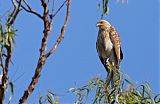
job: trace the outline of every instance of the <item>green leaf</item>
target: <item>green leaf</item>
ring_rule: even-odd
[[[107,7],[107,9],[105,13],[107,16],[109,12],[109,7]]]
[[[74,92],[75,90],[75,88],[71,88],[67,91],[70,92]]]
[[[11,14],[9,10],[8,12],[8,18],[12,17],[11,16]]]
[[[52,95],[53,96],[57,96],[57,95],[49,90],[48,89],[48,93]]]
[[[146,83],[147,89],[150,91],[152,91],[149,83],[147,81]]]
[[[150,98],[151,96],[150,92],[148,92],[148,91],[145,87],[144,91]]]
[[[12,97],[14,94],[14,86],[13,82],[9,82],[9,86],[11,90],[11,95],[10,95],[8,104],[11,102]]]
[[[13,82],[9,82],[9,84],[11,91],[12,96],[14,93],[14,86]]]
[[[46,97],[47,101],[51,104],[53,104],[53,102],[50,96],[48,95],[46,95]]]
[[[133,86],[134,84],[128,80],[126,78],[125,81],[129,84]]]
[[[98,11],[99,11],[101,6],[99,2],[98,5]]]
[[[142,97],[141,93],[139,91],[135,91],[134,95],[135,93],[137,96]]]
[[[106,0],[105,3],[106,4],[108,4],[109,0]]]
[[[98,100],[97,96],[96,96],[93,102],[93,104],[97,104],[97,98]]]

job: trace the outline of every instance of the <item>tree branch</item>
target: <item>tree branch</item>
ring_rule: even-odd
[[[27,8],[23,5],[21,5],[22,9],[23,9],[27,12],[35,15],[41,19],[42,19],[44,18],[40,15],[42,14],[40,14],[31,8],[31,7],[26,0],[23,0],[25,4],[27,7]],[[19,3],[19,1],[17,0],[15,1]]]
[[[67,9],[67,13],[66,18],[64,24],[61,29],[61,33],[56,42],[53,46],[52,49],[44,56],[48,57],[55,51],[57,47],[60,43],[64,37],[64,33],[66,29],[67,24],[69,19],[70,13],[70,0],[68,0]]]
[[[2,83],[0,85],[0,104],[4,104],[5,93],[7,88],[8,76],[8,70],[12,55],[12,44],[13,44],[11,40],[10,39],[10,38],[7,39],[8,43],[8,44],[4,46],[6,48],[7,56],[5,60],[5,64],[4,66],[2,61],[3,61],[1,58],[1,63],[3,67],[2,68],[3,74],[2,79]],[[21,7],[22,0],[19,1],[18,5],[17,6],[14,0],[11,0],[12,3],[14,7],[14,10],[12,12],[10,17],[8,17],[6,29],[7,28],[9,32],[10,30],[10,29],[14,22],[20,10],[20,5]],[[2,56],[1,57],[2,59]]]
[[[54,18],[56,15],[62,8],[67,1],[68,0],[65,0],[61,6],[59,8],[53,15]]]
[[[48,54],[47,58],[45,54],[47,42],[48,36],[50,34],[52,26],[52,21],[53,17],[52,16],[50,17],[48,8],[48,4],[47,4],[46,0],[41,0],[41,1],[43,8],[44,12],[43,10],[43,18],[44,26],[43,35],[44,35],[42,39],[40,51],[40,54],[37,65],[35,72],[32,78],[32,80],[27,89],[24,93],[20,100],[19,101],[20,104],[24,104],[28,98],[32,93],[35,87],[35,86],[38,82],[42,69],[42,68],[45,63],[47,59],[50,55],[51,54],[53,53],[56,48],[54,48],[52,52],[49,52],[49,56]],[[64,36],[64,32],[66,28],[66,24],[67,25],[70,13],[70,0],[66,0],[68,1],[67,10],[67,12],[65,22],[63,28],[62,26],[61,35],[60,37],[55,44],[55,47],[57,47],[59,43],[60,43]],[[49,16],[50,18],[50,19],[48,18]]]
[[[14,8],[16,8],[13,12],[12,18],[10,18],[9,22],[8,20],[9,24],[8,23],[9,27],[8,25],[9,28],[14,22],[20,10],[21,4],[22,4],[22,0],[20,0],[18,4],[19,5]],[[14,2],[13,1],[13,3],[14,3]],[[15,5],[14,4],[14,6],[15,6]]]

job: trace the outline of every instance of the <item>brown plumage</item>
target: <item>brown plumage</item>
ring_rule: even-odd
[[[102,62],[105,67],[107,71],[108,69],[106,67],[106,62],[107,60],[113,65],[117,67],[119,67],[120,63],[123,58],[123,54],[121,49],[121,45],[120,38],[114,27],[110,25],[110,23],[104,20],[99,20],[101,21],[97,22],[96,26],[100,27],[99,28],[99,29],[96,45],[97,51],[101,61],[102,61]]]
[[[108,72],[107,81],[106,80],[107,86],[108,86],[111,81],[112,85],[112,88],[116,89],[116,87],[113,87],[118,85],[117,80],[119,80],[120,76],[119,69],[120,63],[123,58],[123,54],[121,49],[121,45],[120,38],[117,32],[113,26],[108,22],[104,20],[99,20],[101,21],[97,22],[96,26],[100,28],[99,29],[96,45],[97,50],[99,57],[107,72]],[[108,64],[109,63],[112,67],[109,67]]]

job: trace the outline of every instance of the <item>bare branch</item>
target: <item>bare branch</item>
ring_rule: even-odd
[[[65,0],[61,6],[59,8],[53,15],[53,17],[55,17],[57,13],[61,10],[64,5],[68,0]]]
[[[11,19],[7,22],[9,22],[9,26],[13,24],[20,10],[21,4],[22,4],[22,0],[20,0],[17,7],[16,8],[13,12],[14,14],[13,13],[12,18],[9,18]],[[14,4],[14,6],[15,6],[15,5]]]
[[[28,9],[32,11],[33,10],[29,4],[26,0],[23,0],[26,5],[28,8]]]
[[[42,19],[43,18],[40,14],[33,10],[29,10],[27,9],[23,6],[21,6],[25,11],[35,15]]]
[[[52,26],[52,21],[53,17],[50,17],[48,8],[48,4],[47,4],[46,0],[41,0],[41,1],[43,8],[43,18],[44,26],[43,35],[44,35],[42,39],[40,51],[40,54],[37,65],[34,75],[32,78],[32,80],[27,89],[24,93],[20,100],[19,101],[20,104],[24,104],[28,98],[32,93],[35,87],[35,86],[38,82],[42,69],[42,68],[44,65],[47,59],[48,56],[49,58],[49,55],[53,53],[56,48],[52,48],[54,49],[50,52],[49,53],[49,54],[46,58],[46,55],[44,54],[46,50],[48,35],[50,34]],[[60,43],[64,36],[64,32],[66,28],[66,24],[67,25],[70,13],[70,0],[68,0],[67,11],[65,22],[61,30],[61,35],[59,39],[57,41],[54,47],[57,47],[59,43]],[[50,18],[50,19],[48,18],[49,16]]]
[[[14,7],[13,13],[12,11],[11,16],[12,18],[14,13],[15,13],[17,7],[17,3],[16,5],[15,0],[11,0],[12,3]],[[9,20],[11,18],[8,18],[8,22]]]
[[[51,0],[53,1],[52,6],[52,10],[51,14],[53,14],[54,10],[54,8],[55,0]]]
[[[52,48],[45,56],[48,57],[55,51],[57,47],[60,43],[64,37],[64,33],[69,19],[70,13],[70,0],[68,0],[67,8],[67,12],[66,17],[64,24],[61,29],[61,33],[55,44],[54,44]]]
[[[23,9],[27,12],[35,15],[41,19],[42,19],[44,18],[40,15],[42,14],[40,14],[31,8],[31,7],[26,0],[23,0],[25,4],[27,7],[27,8],[23,5],[21,5],[22,9]],[[17,0],[15,1],[19,3],[19,1]]]
[[[11,0],[11,1],[13,5],[15,9],[17,6],[15,2],[15,0]]]

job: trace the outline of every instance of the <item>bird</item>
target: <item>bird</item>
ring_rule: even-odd
[[[108,73],[107,80],[108,78],[107,84],[109,85],[110,82],[113,81],[112,83],[116,82],[112,79],[116,79],[115,78],[117,74],[116,73],[116,69],[119,69],[120,65],[121,60],[122,62],[123,56],[121,45],[120,37],[118,33],[114,27],[114,26],[111,25],[108,21],[104,20],[101,20],[95,24],[97,25],[95,26],[99,27],[98,35],[97,37],[96,46],[97,52],[102,63]],[[114,67],[109,67],[108,64],[112,66]]]

